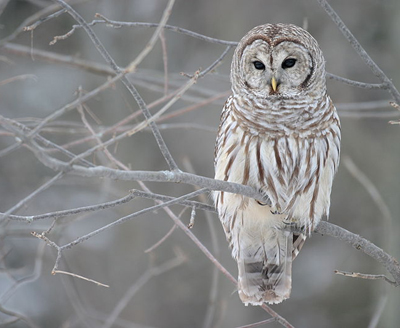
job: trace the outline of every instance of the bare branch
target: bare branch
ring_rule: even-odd
[[[39,220],[51,218],[52,219],[58,219],[63,217],[68,216],[89,212],[102,210],[124,204],[132,200],[137,196],[130,194],[126,196],[116,200],[96,205],[81,207],[73,209],[53,212],[38,215],[28,216],[10,215],[9,218],[10,220],[14,220],[31,222]],[[0,219],[4,219],[4,214],[0,213]]]
[[[15,76],[14,77],[6,79],[7,80],[0,81],[0,86],[2,86],[6,84],[20,80],[33,79],[31,80],[37,81],[37,76],[36,76],[32,74],[25,74],[21,75]]]
[[[164,95],[165,97],[168,93],[168,63],[167,46],[165,37],[164,32],[164,30],[161,30],[160,35],[160,39],[162,47],[163,56],[164,76]]]
[[[391,274],[398,286],[400,283],[400,265],[398,261],[393,257],[383,251],[383,250],[364,238],[336,225],[323,221],[321,221],[314,231],[323,235],[328,235],[352,245],[355,249],[363,251],[366,254],[370,256],[383,265]]]
[[[27,26],[26,25],[23,29],[23,31],[31,31],[37,28],[39,25],[59,16],[67,12],[65,11],[67,10],[63,9],[45,17],[43,17],[37,20],[34,24]],[[48,9],[49,7],[45,8]]]
[[[383,83],[378,84],[366,83],[352,80],[342,77],[336,75],[331,73],[327,73],[326,76],[329,79],[339,81],[352,86],[360,88],[369,89],[388,89],[387,85]]]
[[[87,278],[83,276],[73,273],[60,270],[53,270],[52,273],[54,275],[58,273],[72,276],[73,277],[81,279],[86,281],[91,282],[99,286],[106,287],[110,287],[110,286],[99,282],[89,278]]]
[[[243,195],[260,201],[264,203],[269,202],[269,200],[266,195],[262,195],[256,190],[251,187],[225,181],[212,179],[183,172],[179,172],[161,171],[157,172],[147,171],[122,171],[99,166],[92,168],[86,168],[78,165],[74,165],[70,174],[88,177],[105,177],[113,179],[128,181],[142,181],[165,182],[185,183],[188,184],[202,187],[206,187],[211,190],[216,190],[229,192]]]

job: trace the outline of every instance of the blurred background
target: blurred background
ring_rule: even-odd
[[[98,235],[64,252],[58,268],[107,284],[108,288],[62,274],[51,275],[57,251],[31,235],[31,231],[42,232],[52,226],[52,220],[39,220],[30,224],[18,221],[2,221],[0,227],[0,326],[14,327],[235,327],[269,319],[269,315],[259,307],[245,307],[240,301],[233,285],[180,229],[175,229],[159,247],[152,247],[171,230],[174,224],[165,211],[159,210],[145,214]],[[339,110],[342,124],[342,162],[333,187],[330,222],[363,236],[395,257],[400,259],[399,222],[400,157],[399,126],[387,124],[391,120],[398,120],[399,112],[387,105],[391,97],[387,91],[361,89],[328,79],[328,91]],[[2,0],[0,6],[0,114],[33,128],[44,118],[76,98],[78,88],[87,93],[108,80],[107,66],[84,31],[78,30],[68,38],[49,46],[54,36],[66,34],[76,22],[67,14],[45,21],[32,31],[12,35],[25,20],[54,3],[46,0]],[[400,321],[400,290],[382,281],[357,279],[335,275],[333,270],[389,275],[380,264],[350,246],[328,236],[314,235],[305,245],[293,265],[293,291],[290,299],[272,308],[296,327],[396,327]],[[302,26],[307,22],[309,32],[317,39],[324,53],[330,73],[362,82],[379,83],[315,0],[202,0],[176,0],[168,23],[219,39],[237,41],[254,26],[267,23],[291,23]],[[213,178],[213,149],[221,110],[230,88],[229,77],[232,49],[221,64],[189,90],[166,114],[182,109],[187,111],[159,122],[162,134],[176,162],[182,170]],[[160,40],[130,78],[148,105],[174,91],[188,80],[179,73],[193,74],[199,68],[206,68],[220,56],[226,47],[165,30],[168,84],[166,88],[163,49]],[[395,0],[337,0],[331,4],[369,54],[396,85],[400,87],[400,2]],[[138,183],[78,177],[65,175],[14,213],[20,215],[34,215],[106,202],[125,196],[131,188],[141,189]],[[27,147],[17,147],[0,157],[0,211],[4,213],[57,174],[40,163]],[[98,12],[111,20],[158,23],[167,4],[166,0],[71,1],[74,8],[90,23]],[[57,221],[48,237],[61,246],[124,216],[153,205],[151,200],[136,199],[128,203],[106,210],[65,217]],[[119,82],[85,103],[86,118],[97,132],[119,122],[140,109],[123,85]],[[133,170],[164,170],[168,168],[150,131],[144,130],[107,148],[121,162]],[[142,51],[155,29],[139,27],[113,28],[100,23],[92,28],[120,67],[125,67]],[[77,154],[95,145],[97,141],[83,139],[91,135],[84,125],[79,111],[75,109],[46,125],[40,135]],[[236,278],[237,270],[216,215],[197,211],[193,233]],[[163,183],[145,183],[155,193],[177,196],[194,190],[192,186]],[[94,73],[85,68],[67,64],[68,58],[81,59],[104,65],[106,72]],[[15,137],[1,127],[0,132],[0,152],[16,143]],[[102,150],[86,159],[94,164],[115,167]],[[173,205],[172,211],[188,225],[192,210]],[[128,126],[132,126],[144,119],[139,114]],[[33,50],[47,51],[47,57],[33,54]],[[64,55],[64,62],[51,59],[56,55]],[[281,327],[277,322],[264,327]],[[154,114],[161,104],[150,108]],[[33,20],[48,16],[54,10]],[[211,204],[210,196],[203,200]]]

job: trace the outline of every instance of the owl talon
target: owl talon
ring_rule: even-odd
[[[255,201],[261,206],[266,206],[269,204],[267,203],[263,203],[257,200]]]
[[[273,210],[269,211],[272,213],[270,214],[277,215],[283,214],[279,211],[277,210],[271,211]]]

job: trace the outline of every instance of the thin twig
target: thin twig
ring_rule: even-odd
[[[88,212],[98,211],[117,206],[127,203],[133,200],[136,196],[132,194],[123,197],[116,200],[95,205],[80,207],[72,209],[59,211],[36,215],[28,216],[10,215],[9,218],[11,220],[16,220],[20,221],[33,222],[38,220],[47,219],[58,219],[63,217],[75,215],[83,213]],[[2,219],[4,214],[0,212],[0,219]]]
[[[207,74],[219,65],[228,53],[232,48],[234,46],[228,45],[222,54],[207,68],[202,72],[200,73],[198,77],[201,78]],[[193,78],[193,75],[188,74],[184,74],[184,75],[190,77],[188,78]]]
[[[176,228],[176,227],[175,223],[168,232],[159,240],[153,245],[144,251],[146,253],[152,252],[153,251],[158,247],[166,240],[171,236],[173,232]]]
[[[366,274],[353,272],[349,272],[345,271],[335,270],[334,273],[340,275],[344,275],[342,276],[357,278],[373,280],[384,280],[390,284],[396,287],[400,285],[396,283],[396,282],[389,279],[384,275],[380,274],[378,275],[370,274]]]
[[[149,248],[144,251],[146,253],[152,252],[153,251],[158,247],[167,239],[172,235],[173,232],[177,227],[175,223],[171,228],[162,238]],[[185,208],[179,213],[178,218],[182,218],[181,217],[186,210],[186,208]]]
[[[160,35],[159,35],[162,47],[163,58],[164,74],[164,95],[165,97],[168,93],[168,61],[167,48],[166,41],[164,33],[164,30],[161,30]]]
[[[15,81],[31,79],[36,82],[38,78],[37,77],[36,75],[30,74],[22,74],[24,75],[20,75],[12,77],[2,81],[0,81],[0,86],[2,86]]]
[[[383,83],[376,84],[370,83],[366,83],[352,80],[342,77],[336,75],[331,73],[326,73],[326,77],[329,79],[339,81],[341,82],[355,87],[367,89],[387,89],[387,85]]]
[[[388,298],[388,296],[386,295],[380,297],[377,303],[376,310],[373,315],[368,326],[368,328],[375,328],[378,326],[379,320],[381,317],[386,304],[387,304]]]
[[[48,51],[36,49],[27,46],[11,43],[7,43],[0,49],[13,55],[26,56],[33,54],[35,60],[43,60],[51,63],[60,64],[71,66],[76,68],[81,69],[94,74],[102,75],[106,76],[115,75],[115,73],[109,66],[91,61],[78,58],[73,56],[63,55]]]
[[[365,118],[371,118],[384,119],[398,117],[400,116],[400,113],[392,112],[394,111],[373,111],[365,112],[357,111],[359,112],[351,111],[340,111],[340,116],[344,118],[358,118],[356,119]]]
[[[200,102],[184,108],[176,110],[168,114],[166,114],[162,116],[161,115],[157,121],[158,122],[162,122],[164,121],[191,111],[195,110],[213,102],[219,99],[226,99],[229,95],[231,92],[229,91],[225,91],[227,92],[220,93],[212,97],[210,97]]]
[[[31,328],[40,328],[39,326],[35,324],[32,320],[22,314],[12,310],[9,310],[3,307],[0,302],[0,312],[17,319],[16,321],[12,320],[7,322],[4,322],[5,326],[8,323],[12,324],[17,321],[20,320],[22,321]]]
[[[253,328],[257,327],[271,323],[276,322],[276,320],[275,318],[272,318],[268,319],[258,322],[251,324],[238,327],[236,328]]]
[[[87,278],[83,276],[73,273],[60,270],[53,270],[52,273],[54,275],[58,273],[72,276],[73,277],[81,279],[86,281],[91,282],[99,286],[106,287],[110,287],[110,286],[99,282],[89,278]]]
[[[63,13],[67,13],[65,9],[62,9],[52,14],[45,17],[43,17],[37,20],[34,24],[27,26],[26,25],[23,29],[23,31],[31,31],[35,29],[40,25],[46,22],[63,14]]]

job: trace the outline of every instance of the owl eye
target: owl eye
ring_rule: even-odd
[[[283,62],[281,66],[283,69],[290,68],[294,66],[297,60],[293,58],[289,58],[284,61]]]
[[[263,70],[265,69],[265,65],[260,61],[254,61],[253,63],[254,67],[258,70]]]

